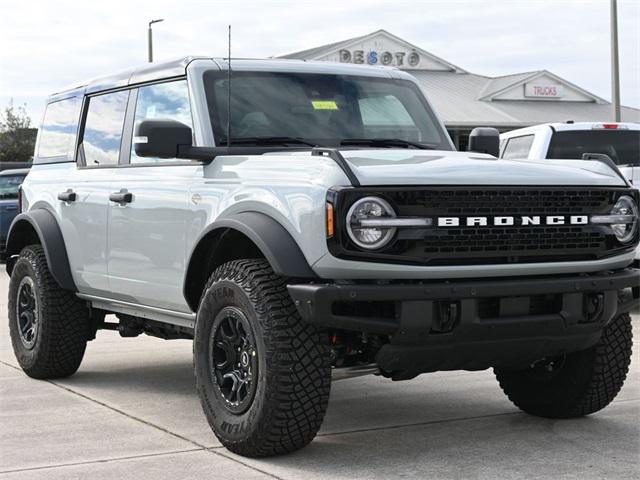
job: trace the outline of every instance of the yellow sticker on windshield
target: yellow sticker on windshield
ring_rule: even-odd
[[[312,100],[311,102],[315,110],[339,110],[338,106],[334,100]]]

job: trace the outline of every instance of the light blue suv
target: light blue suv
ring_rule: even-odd
[[[297,450],[312,441],[324,418],[333,375],[375,373],[397,381],[440,370],[494,368],[501,386],[519,409],[555,419],[586,415],[607,406],[622,386],[631,356],[631,321],[627,312],[638,300],[640,275],[630,266],[638,240],[638,191],[606,163],[588,160],[536,162],[498,159],[498,131],[487,128],[473,130],[469,152],[456,152],[445,129],[412,76],[394,68],[278,60],[233,60],[230,72],[227,60],[192,57],[105,77],[49,97],[33,163],[22,189],[22,210],[12,224],[7,244],[9,284],[8,316],[13,347],[20,366],[34,379],[69,376],[79,368],[87,343],[103,328],[127,337],[143,333],[167,339],[193,338],[196,385],[206,417],[219,440],[232,451],[247,456],[275,455]]]

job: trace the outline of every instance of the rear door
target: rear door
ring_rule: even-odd
[[[125,135],[129,140],[124,151],[112,185],[112,192],[131,193],[131,201],[127,203],[111,202],[109,209],[109,223],[108,268],[111,288],[114,298],[141,304],[189,313],[183,294],[183,280],[186,267],[186,237],[191,220],[189,185],[198,171],[202,176],[202,166],[197,162],[183,160],[137,157],[133,151],[130,140],[135,123],[147,118],[170,118],[192,126],[191,110],[186,79],[142,86],[132,92]]]
[[[85,98],[80,134],[76,169],[69,171],[55,194],[59,196],[61,227],[65,241],[74,279],[80,291],[87,294],[108,295],[110,288],[107,272],[107,240],[109,197],[113,175],[119,159],[126,108],[129,95],[129,90],[106,93]]]

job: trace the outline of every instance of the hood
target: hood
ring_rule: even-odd
[[[626,186],[623,180],[607,165],[599,161],[567,160],[510,160],[498,159],[489,155],[463,152],[422,150],[392,149],[372,149],[370,150],[341,150],[341,154],[347,161],[362,185],[542,185]]]

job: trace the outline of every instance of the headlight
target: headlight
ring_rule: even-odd
[[[623,224],[612,224],[611,227],[617,239],[622,243],[629,242],[634,236],[638,223],[638,209],[633,199],[628,196],[621,196],[615,205],[610,215],[619,215],[632,216],[633,218],[631,222]]]
[[[381,220],[387,218],[392,218],[396,216],[395,212],[389,203],[382,199],[377,197],[364,197],[353,204],[347,214],[346,223],[348,235],[355,244],[362,248],[370,250],[378,249],[389,243],[396,231],[396,227],[388,227],[381,225],[376,225],[376,220]]]

